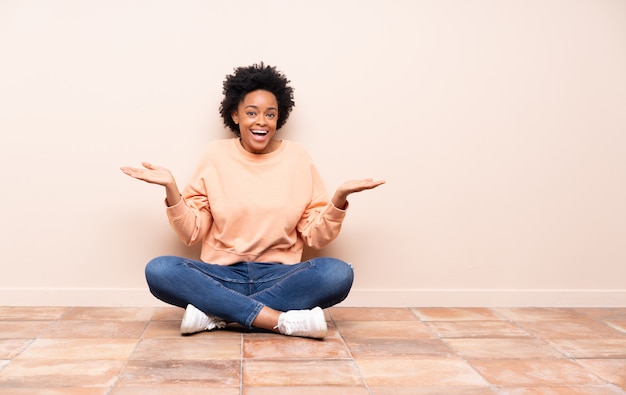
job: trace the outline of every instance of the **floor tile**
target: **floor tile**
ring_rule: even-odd
[[[182,336],[180,330],[180,321],[156,321],[152,320],[148,325],[143,333],[142,338],[179,338]],[[215,331],[214,333],[223,332],[221,331]],[[193,336],[198,336],[201,334],[197,334]]]
[[[23,339],[28,338],[35,338],[39,336],[51,326],[53,325],[54,321],[49,321],[44,320],[40,321],[0,321],[0,339],[21,338]]]
[[[529,359],[550,358],[563,358],[563,355],[539,339],[529,338],[472,338],[470,339],[446,339],[445,342],[460,355],[467,359],[512,359],[525,358]]]
[[[195,337],[180,337],[176,339],[142,339],[130,356],[130,360],[224,360],[228,359],[239,360],[241,356],[241,339],[238,337],[227,337],[197,336]]]
[[[92,387],[112,387],[126,361],[122,360],[56,360],[52,358],[39,360],[14,360],[0,372],[0,388],[11,387],[27,388]]]
[[[626,334],[626,320],[609,320],[605,321],[605,323],[614,329],[619,331],[622,333]]]
[[[335,307],[327,309],[327,310],[334,321],[414,321],[418,319],[409,308],[370,308],[348,307]]]
[[[363,338],[385,338],[404,339],[427,338],[435,338],[435,335],[425,323],[418,321],[336,321],[335,324],[343,337],[348,338],[356,337]]]
[[[324,310],[329,329],[327,338],[320,340],[282,336],[267,331],[251,330],[230,323],[227,329],[182,336],[179,328],[184,309],[167,306],[141,308],[129,307],[0,307],[0,395],[40,394],[45,395],[175,395],[198,394],[241,395],[319,394],[336,395],[397,395],[558,394],[626,394],[626,308],[365,308],[336,307]]]
[[[89,338],[115,339],[123,339],[140,338],[147,324],[145,321],[88,321],[60,320],[40,336],[42,338]]]
[[[243,351],[243,358],[250,359],[310,359],[314,358],[318,360],[329,359],[347,359],[351,358],[349,351],[342,340],[338,338],[325,339],[323,341],[312,339],[292,337],[283,337],[274,335],[270,337],[252,337],[248,336],[244,338]]]
[[[152,318],[153,321],[177,321],[180,323],[184,314],[185,309],[177,307],[160,307],[156,309]]]
[[[358,371],[352,361],[344,360],[256,360],[246,359],[243,363],[243,386],[345,386],[350,387],[359,386],[363,384]]]
[[[594,374],[618,386],[624,390],[626,390],[626,359],[580,359],[575,361],[580,365]]]
[[[500,316],[490,309],[486,308],[412,308],[412,311],[423,321],[476,321],[499,320],[503,320]]]
[[[146,387],[116,387],[107,395],[240,395],[240,387],[224,387],[188,386],[183,387],[175,385],[167,386],[158,386]]]
[[[565,321],[566,320],[555,321],[518,322],[518,326],[538,337],[546,339],[563,338],[610,338],[623,336],[622,333],[609,326],[604,323],[589,319],[575,319],[577,320]]]
[[[427,323],[431,330],[439,336],[443,338],[487,338],[510,337],[530,337],[530,334],[511,322],[505,321],[432,321]]]
[[[621,338],[617,339],[553,339],[547,340],[551,345],[570,358],[590,358],[594,359],[615,358],[626,359],[626,338]]]
[[[574,309],[577,311],[585,315],[595,319],[604,320],[626,320],[626,306],[621,308],[580,308]]]
[[[463,386],[456,385],[452,386],[370,386],[370,389],[373,395],[494,395],[497,393],[488,386]]]
[[[43,360],[47,359],[82,360],[109,360],[113,359],[122,360],[126,360],[129,356],[137,344],[137,340],[133,339],[37,339],[15,359],[26,359],[30,360],[34,359]]]
[[[416,359],[379,358],[375,359],[356,359],[357,364],[367,384],[372,387],[381,386],[456,386],[460,385],[473,386],[484,386],[488,384],[467,362],[457,359],[448,358],[426,359]]]
[[[364,359],[369,358],[373,359],[386,358],[447,358],[455,356],[454,352],[440,339],[415,339],[356,338],[345,341],[351,353],[354,358]]]
[[[345,386],[286,386],[284,387],[244,387],[243,391],[243,395],[291,395],[295,394],[300,395],[369,395],[370,393],[365,386],[357,386],[355,387]]]
[[[45,388],[42,387],[38,388],[0,388],[0,395],[107,395],[110,390],[107,388],[70,388],[66,387],[60,388]]]
[[[111,320],[116,321],[150,321],[156,309],[155,308],[139,307],[73,307],[62,316],[62,320],[98,320],[107,321]]]
[[[582,313],[570,308],[547,308],[525,307],[521,307],[517,308],[497,308],[493,310],[509,320],[516,321],[545,321],[572,320],[589,318]]]
[[[156,386],[173,389],[178,388],[183,389],[187,387],[224,387],[230,389],[239,388],[240,382],[240,360],[232,360],[216,359],[194,360],[131,360],[124,368],[115,387],[152,387]]]
[[[205,336],[213,338],[224,338],[228,337],[235,338],[241,338],[242,332],[228,325],[225,329],[200,332],[190,335],[182,335],[180,331],[180,320],[176,321],[156,321],[152,320],[148,325],[143,333],[142,338],[146,339],[151,338],[181,338],[196,339]]]
[[[17,321],[23,320],[26,321],[33,321],[40,320],[49,321],[58,319],[70,308],[66,307],[34,307],[0,306],[0,320]]]
[[[536,387],[518,387],[514,388],[508,387],[503,387],[497,388],[497,393],[501,395],[623,395],[622,391],[614,386],[610,385],[594,385],[590,386],[554,386],[544,387],[540,386]]]
[[[32,343],[33,339],[0,339],[0,360],[10,360],[16,357],[23,351],[27,348],[28,345]]]
[[[488,382],[494,385],[505,386],[552,386],[559,385],[563,386],[582,385],[593,385],[604,384],[601,380],[578,365],[571,361],[566,359],[544,359],[538,360],[503,359],[499,360],[471,360],[470,363]]]

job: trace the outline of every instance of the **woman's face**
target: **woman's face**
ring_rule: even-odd
[[[273,142],[273,138],[276,132],[276,127],[279,114],[277,100],[273,93],[263,90],[258,90],[247,93],[243,100],[239,103],[238,108],[232,115],[233,120],[239,127],[242,146],[249,152],[256,154],[265,154],[273,151],[279,146],[278,142]]]

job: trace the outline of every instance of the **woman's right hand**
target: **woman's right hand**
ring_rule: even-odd
[[[160,185],[164,186],[166,189],[167,202],[168,206],[176,205],[180,200],[181,196],[174,178],[172,174],[168,169],[151,164],[147,162],[142,162],[143,168],[137,168],[126,166],[120,168],[126,174],[136,179],[144,181],[148,183]]]
[[[151,164],[147,162],[142,162],[143,168],[137,168],[126,166],[120,168],[126,174],[134,178],[150,183],[165,186],[175,182],[174,177],[168,169]]]

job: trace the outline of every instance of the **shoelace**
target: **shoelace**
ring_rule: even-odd
[[[307,326],[308,321],[307,317],[302,316],[300,317],[296,317],[296,319],[293,319],[294,317],[288,320],[282,320],[282,323],[279,323],[279,326],[281,326],[286,334],[290,334],[306,332],[309,330],[308,325]]]
[[[286,328],[285,328],[288,334],[289,333],[290,334],[304,331],[306,328],[305,323],[302,321],[299,321],[295,322],[291,322],[287,323]]]
[[[226,322],[223,320],[217,317],[212,316],[208,316],[210,322],[208,326],[208,329],[212,329],[216,328],[221,329],[225,327],[226,326]],[[211,326],[212,323],[212,328]]]

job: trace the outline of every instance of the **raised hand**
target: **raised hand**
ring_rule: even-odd
[[[137,168],[125,166],[120,168],[124,173],[134,178],[150,183],[165,186],[174,182],[174,177],[168,169],[145,162],[141,162],[144,168]]]
[[[333,197],[332,201],[335,206],[341,209],[345,208],[347,202],[347,196],[353,193],[371,189],[375,188],[385,183],[385,181],[379,180],[374,180],[370,178],[366,179],[358,180],[350,180],[345,182],[338,188]]]
[[[166,190],[166,196],[167,204],[170,206],[177,204],[181,198],[177,185],[173,176],[169,170],[146,162],[142,162],[143,168],[137,168],[125,166],[120,168],[124,173],[136,179],[150,183],[164,186]]]

